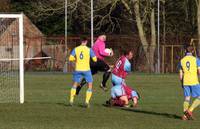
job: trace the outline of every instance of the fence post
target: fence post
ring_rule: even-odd
[[[171,72],[173,72],[173,49],[174,49],[172,44],[171,47]]]
[[[162,73],[164,73],[164,67],[165,61],[164,63],[165,59],[165,45],[162,45]]]

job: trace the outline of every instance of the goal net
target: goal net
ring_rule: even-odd
[[[17,102],[23,103],[24,101],[24,67],[23,62],[24,58],[23,53],[23,15],[21,14],[0,14],[0,103]]]

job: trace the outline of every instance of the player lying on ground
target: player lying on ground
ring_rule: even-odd
[[[125,84],[125,79],[127,76],[130,71],[131,73],[131,63],[128,61],[131,60],[133,57],[133,52],[130,50],[126,50],[128,51],[125,51],[123,55],[118,59],[114,66],[112,73],[112,80],[113,86],[118,85]]]
[[[81,45],[73,49],[70,55],[69,60],[70,61],[75,61],[76,63],[75,72],[73,74],[73,81],[74,81],[73,85],[71,89],[70,100],[70,105],[72,106],[74,102],[74,98],[76,93],[76,88],[77,90],[78,83],[80,83],[82,78],[86,78],[85,79],[88,84],[88,90],[86,92],[86,97],[85,104],[88,108],[89,106],[89,102],[92,95],[92,84],[93,80],[90,68],[90,59],[91,57],[94,62],[98,61],[97,60],[97,59],[92,49],[91,49],[86,46],[88,41],[87,42],[87,38],[83,37],[82,39],[81,37]]]
[[[106,100],[106,104],[110,105],[108,106],[113,106],[128,107],[130,106],[129,103],[131,99],[133,102],[132,106],[135,107],[137,106],[139,97],[139,94],[134,90],[130,87],[125,85],[116,85],[112,87],[111,90],[111,97],[107,102]]]
[[[182,83],[183,90],[185,99],[183,104],[184,114],[182,118],[184,120],[192,120],[193,118],[193,117],[192,113],[194,109],[200,105],[200,85],[198,79],[198,74],[200,74],[200,60],[192,55],[194,51],[194,48],[191,46],[187,46],[186,50],[186,54],[185,57],[182,58],[180,62],[180,71],[179,76]],[[190,106],[191,97],[196,98]]]
[[[92,75],[96,74],[97,72],[98,74],[98,71],[104,72],[103,77],[102,84],[101,82],[100,86],[103,90],[107,90],[106,83],[109,78],[109,77],[111,73],[111,69],[108,64],[104,61],[104,58],[110,56],[110,57],[113,56],[113,51],[110,52],[112,53],[106,53],[105,51],[105,47],[106,35],[102,35],[100,36],[99,36],[94,45],[92,48],[94,52],[97,57],[97,62],[91,61],[90,64]],[[81,89],[86,83],[86,82],[85,78],[83,78],[78,88],[77,89],[76,94],[78,95]]]

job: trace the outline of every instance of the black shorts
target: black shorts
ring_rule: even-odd
[[[97,73],[99,71],[104,72],[108,72],[106,71],[110,70],[110,68],[108,64],[104,61],[99,59],[97,59],[97,62],[93,62],[93,60],[90,61],[90,66],[92,74],[93,75]]]

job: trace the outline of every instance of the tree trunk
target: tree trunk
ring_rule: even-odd
[[[150,54],[150,60],[149,58],[150,62],[150,68],[151,72],[154,72],[154,56],[156,48],[156,34],[155,19],[155,12],[154,8],[152,8],[151,13],[151,20],[150,18],[151,22],[151,39]]]
[[[136,20],[138,30],[140,39],[143,46],[143,47],[145,54],[147,62],[148,69],[150,69],[149,64],[150,64],[149,57],[148,44],[145,34],[142,21],[141,19],[139,6],[140,0],[135,0],[134,7],[134,9]]]
[[[163,43],[164,45],[166,41],[165,37],[166,39],[166,17],[165,4],[165,0],[163,0],[163,9],[162,13],[163,17]]]

